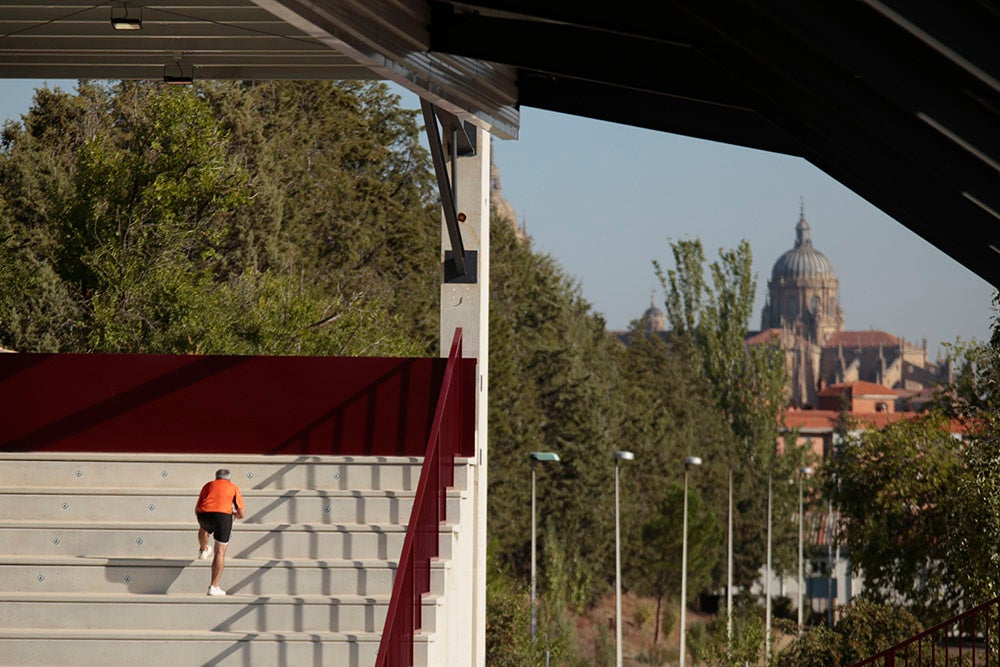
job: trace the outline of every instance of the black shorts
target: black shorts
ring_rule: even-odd
[[[233,526],[233,517],[232,513],[214,512],[195,513],[200,527],[210,534],[214,536],[216,542],[223,544],[227,544],[229,542]]]

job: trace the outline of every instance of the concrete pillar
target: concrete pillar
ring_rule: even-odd
[[[471,625],[466,636],[471,639],[469,660],[453,663],[485,666],[487,511],[487,404],[488,374],[489,290],[490,134],[477,128],[477,155],[456,158],[457,179],[453,177],[452,182],[456,184],[456,210],[466,216],[460,228],[467,255],[466,264],[475,264],[475,282],[443,282],[441,289],[440,332],[441,355],[447,355],[456,327],[463,327],[463,353],[466,358],[476,358],[478,375],[476,406],[476,455],[470,487],[476,514],[468,527],[474,537],[472,546],[473,578],[472,612],[468,620]],[[452,250],[442,215],[442,267],[445,260],[445,252]],[[466,522],[463,516],[461,530],[466,531]]]

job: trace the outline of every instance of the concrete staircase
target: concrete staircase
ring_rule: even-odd
[[[406,458],[96,454],[33,454],[0,454],[0,665],[139,665],[148,666],[225,665],[366,666],[374,663],[420,468],[420,459]],[[219,467],[228,467],[245,495],[247,519],[236,523],[222,580],[227,597],[207,598],[210,561],[198,561],[194,506],[199,489]],[[448,664],[444,648],[455,629],[449,630],[448,594],[459,587],[451,571],[465,491],[467,467],[456,465],[456,483],[448,498],[448,528],[442,538],[440,559],[432,565],[432,589],[423,604],[423,628],[415,642],[416,664]],[[452,605],[453,622],[464,609]]]

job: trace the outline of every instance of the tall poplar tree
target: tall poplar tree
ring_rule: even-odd
[[[800,461],[795,457],[776,457],[785,380],[784,357],[780,349],[770,346],[747,346],[748,323],[752,313],[756,283],[749,244],[743,240],[735,250],[720,250],[718,261],[707,262],[700,240],[684,240],[670,243],[675,268],[666,269],[654,260],[654,268],[666,296],[666,312],[677,347],[695,360],[712,391],[712,413],[732,434],[723,441],[700,442],[701,452],[692,447],[687,453],[704,457],[706,466],[714,467],[716,484],[709,489],[703,488],[714,507],[723,508],[728,482],[716,483],[720,478],[728,480],[728,469],[734,470],[734,538],[735,584],[745,587],[755,580],[766,560],[767,478],[771,473],[774,499],[772,510],[774,531],[772,541],[779,564],[791,560],[791,523],[793,500],[787,483]],[[722,580],[722,572],[717,572],[716,581]]]

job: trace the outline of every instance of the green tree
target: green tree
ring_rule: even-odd
[[[809,627],[805,633],[780,652],[777,658],[777,667],[823,667],[855,664],[919,633],[922,628],[917,618],[905,610],[896,607],[857,600],[850,606],[842,619],[832,630],[822,626]]]
[[[996,546],[1000,543],[1000,481],[996,478],[1000,462],[1000,439],[997,435],[1000,424],[1000,320],[995,315],[991,340],[986,343],[958,343],[955,347],[955,365],[959,369],[953,384],[940,393],[939,398],[946,415],[963,430],[962,465],[956,487],[952,490],[953,500],[942,540],[947,546],[952,567],[958,580],[960,593],[956,595],[965,609],[1000,595],[1000,555]],[[998,304],[999,295],[994,297],[994,310]]]
[[[682,538],[684,499],[683,485],[674,483],[670,486],[655,515],[643,524],[641,529],[643,547],[638,557],[639,570],[633,577],[633,586],[639,594],[655,596],[657,603],[653,642],[658,641],[663,600],[680,593],[681,584]],[[703,504],[700,492],[693,488],[688,493],[688,597],[681,602],[686,605],[702,590],[709,586],[713,569],[718,559],[717,545],[722,538],[722,527],[710,509]]]
[[[614,451],[624,449],[635,452],[636,462],[622,465],[621,476],[623,582],[627,590],[642,572],[640,524],[660,506],[671,483],[679,481],[688,442],[726,438],[726,428],[704,406],[712,400],[710,388],[690,359],[659,339],[650,339],[634,329],[628,346],[607,335],[603,321],[580,296],[579,287],[550,257],[533,251],[530,239],[520,239],[509,221],[495,219],[492,224],[491,271],[490,531],[499,540],[498,554],[510,563],[515,573],[526,576],[530,559],[530,451],[556,450],[563,462],[537,466],[540,524],[558,516],[558,531],[543,530],[541,550],[549,548],[548,540],[558,540],[558,550],[566,555],[564,570],[572,594],[567,603],[577,610],[608,590],[614,574]],[[702,495],[720,483],[715,469],[696,473]]]
[[[417,113],[402,110],[384,85],[280,82],[265,85],[209,82],[182,89],[140,82],[79,83],[76,94],[40,89],[23,123],[4,126],[0,156],[2,253],[15,270],[5,276],[7,292],[0,306],[0,343],[23,350],[352,354],[426,354],[437,339],[438,228],[426,151],[419,147]]]
[[[835,457],[828,464],[829,491],[843,516],[843,536],[851,550],[852,567],[865,575],[864,598],[883,604],[906,604],[924,619],[941,618],[961,605],[960,567],[951,554],[953,546],[947,538],[963,469],[963,444],[950,435],[947,421],[937,413],[927,413],[917,418],[900,420],[882,429],[868,429],[842,442]]]
[[[530,661],[531,651],[531,643],[529,631],[530,611],[530,600],[527,590],[517,578],[511,575],[508,568],[497,562],[492,542],[487,561],[486,632],[486,660],[489,665],[499,667],[519,667]]]
[[[725,508],[729,469],[734,470],[734,546],[735,584],[744,588],[756,579],[765,560],[766,542],[767,484],[768,471],[775,481],[773,511],[778,564],[791,563],[792,525],[791,520],[795,500],[784,480],[792,478],[799,457],[775,457],[779,417],[783,403],[784,359],[780,349],[772,346],[747,346],[745,342],[753,306],[756,281],[749,244],[745,240],[734,250],[720,250],[719,259],[708,264],[700,240],[685,240],[670,244],[675,268],[665,269],[656,261],[653,266],[666,294],[666,311],[678,349],[695,360],[711,390],[715,417],[729,432],[729,437],[699,441],[703,450],[686,452],[701,455],[715,472],[705,477],[716,483],[701,487],[714,508]],[[716,571],[716,582],[722,580],[722,571]]]
[[[845,660],[843,656],[843,643],[842,636],[837,632],[824,626],[814,626],[807,629],[803,635],[795,640],[779,653],[776,661],[778,667],[839,667],[853,663]]]
[[[842,639],[842,652],[844,664],[851,665],[893,646],[921,632],[923,627],[915,616],[903,609],[891,606],[875,604],[860,599],[853,604],[835,628]]]
[[[624,407],[619,391],[621,346],[606,334],[603,321],[580,296],[579,286],[562,271],[551,257],[533,252],[529,240],[520,240],[508,220],[492,221],[491,296],[490,506],[491,530],[499,539],[498,550],[523,577],[530,561],[530,451],[543,450],[559,452],[562,462],[537,466],[541,514],[559,518],[560,530],[551,537],[561,541],[560,551],[573,555],[566,564],[572,580],[586,583],[584,597],[588,602],[604,591],[613,570],[612,452],[621,448],[619,435]]]

